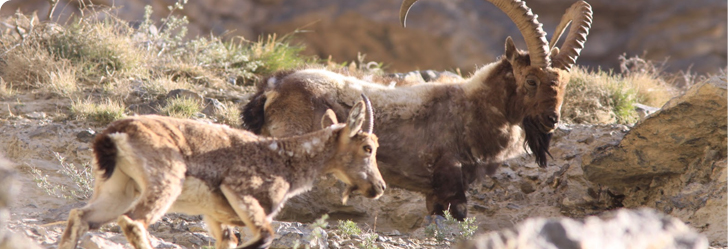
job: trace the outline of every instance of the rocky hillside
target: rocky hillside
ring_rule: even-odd
[[[425,0],[416,4],[409,14],[408,29],[401,28],[398,21],[399,0],[344,1],[332,0],[312,1],[278,0],[224,1],[189,1],[186,9],[177,12],[190,17],[190,35],[226,34],[230,37],[241,36],[251,39],[267,33],[289,34],[297,30],[307,30],[293,37],[306,45],[306,53],[324,58],[331,56],[338,61],[353,61],[359,52],[366,54],[370,60],[385,62],[392,70],[405,71],[420,69],[449,69],[460,68],[467,71],[491,61],[502,53],[506,36],[513,36],[520,48],[525,48],[516,27],[505,15],[485,1],[467,0]],[[587,45],[578,61],[582,65],[619,69],[618,56],[624,54],[628,56],[643,55],[646,59],[660,61],[669,59],[669,71],[689,70],[700,73],[714,72],[726,67],[727,7],[726,0],[699,0],[695,1],[663,0],[632,1],[624,0],[589,0],[594,10],[594,21]],[[117,5],[120,17],[126,20],[142,20],[144,6],[151,5],[155,10],[155,19],[167,16],[166,7],[175,1],[169,0],[142,0],[128,1],[93,0],[84,2],[105,6]],[[544,24],[545,31],[551,34],[565,10],[574,0],[529,0],[528,4]],[[48,0],[14,0],[4,5],[1,15],[10,15],[18,8],[27,13],[38,11],[43,17],[49,8]],[[61,0],[54,17],[62,20],[73,13],[77,14],[78,0]]]
[[[500,231],[501,235],[480,235],[468,248],[501,248],[492,239],[533,235],[534,241],[544,238],[544,233],[560,226],[561,233],[548,232],[547,241],[564,241],[556,238],[578,238],[567,234],[583,234],[584,230],[604,235],[604,241],[622,241],[622,236],[644,232],[669,240],[681,241],[676,248],[704,248],[709,244],[718,247],[728,246],[726,239],[726,149],[726,80],[717,78],[697,85],[633,126],[617,125],[560,125],[555,134],[551,152],[554,158],[546,169],[539,168],[527,154],[502,164],[496,174],[472,185],[469,194],[469,206],[477,233]],[[26,236],[46,248],[54,248],[70,209],[81,206],[89,193],[77,192],[89,183],[78,177],[88,171],[90,137],[104,127],[77,121],[55,121],[54,109],[58,107],[48,95],[18,95],[18,100],[4,100],[0,104],[14,108],[1,111],[0,126],[0,149],[11,162],[0,161],[3,190],[11,190],[0,194],[0,224],[6,223],[8,230],[0,226],[0,246],[5,241],[24,241]],[[341,185],[332,179],[322,179],[310,193],[289,202],[280,220],[312,221],[324,214],[330,214],[329,226],[282,222],[276,224],[279,236],[274,248],[289,248],[297,244],[325,248],[358,248],[367,246],[382,248],[449,248],[464,229],[445,225],[427,228],[423,196],[393,188],[377,201],[354,196],[347,205],[340,205]],[[205,248],[213,243],[199,217],[182,216],[172,214],[150,227],[157,248]],[[124,239],[117,227],[111,224],[82,238],[83,248],[126,248]],[[356,221],[361,232],[351,232],[352,226],[336,222],[344,219]],[[652,208],[644,211],[607,212],[619,208],[637,209],[643,207]],[[615,226],[625,226],[627,233],[611,232]],[[574,219],[543,220],[534,217]],[[586,218],[597,214],[605,219]]]

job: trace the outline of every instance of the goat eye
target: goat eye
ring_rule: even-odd
[[[535,76],[531,75],[530,75],[526,77],[526,83],[530,86],[537,86],[539,82],[539,81]]]
[[[372,147],[368,145],[364,145],[366,146],[363,146],[363,150],[367,153],[372,153]]]

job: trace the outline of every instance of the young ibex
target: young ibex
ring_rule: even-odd
[[[152,248],[145,227],[161,218],[165,212],[177,212],[203,216],[211,234],[216,240],[216,249],[235,247],[238,242],[229,225],[246,226],[257,236],[240,248],[267,248],[274,237],[271,221],[287,199],[311,188],[315,179],[326,173],[331,173],[348,185],[343,196],[344,203],[353,191],[358,191],[368,198],[378,198],[383,194],[385,184],[377,167],[375,156],[378,145],[377,137],[371,133],[373,125],[371,105],[366,98],[352,108],[346,124],[338,124],[335,114],[329,110],[322,118],[323,130],[288,138],[260,138],[249,132],[230,128],[226,126],[158,116],[139,116],[114,122],[95,139],[93,146],[97,167],[94,168],[96,179],[93,196],[87,206],[70,211],[66,229],[59,244],[60,249],[75,248],[78,240],[88,229],[94,229],[118,217],[118,223],[130,244],[137,249]]]
[[[522,0],[490,0],[514,21],[526,40],[528,52],[518,51],[511,38],[506,39],[504,56],[497,61],[481,68],[471,78],[455,83],[423,84],[405,87],[391,88],[324,70],[298,70],[276,73],[263,82],[259,91],[243,109],[243,118],[246,128],[259,134],[280,137],[308,132],[317,129],[314,122],[330,107],[342,118],[361,92],[367,94],[375,107],[376,123],[381,149],[377,157],[382,174],[389,185],[426,194],[427,210],[432,214],[441,214],[449,207],[454,217],[461,220],[467,215],[465,190],[480,172],[492,172],[499,161],[523,152],[525,142],[535,155],[536,161],[542,168],[546,166],[551,135],[558,122],[566,86],[570,78],[570,70],[583,47],[592,21],[591,5],[579,0],[568,9],[549,45],[539,22]],[[554,46],[569,23],[571,27],[561,50]],[[405,0],[400,11],[402,21],[409,8],[416,0]]]

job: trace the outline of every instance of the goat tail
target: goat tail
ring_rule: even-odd
[[[116,166],[117,160],[118,149],[114,140],[110,135],[106,133],[102,133],[97,136],[93,144],[93,148],[95,157],[97,164],[98,170],[103,172],[102,179],[106,179],[110,178],[113,173]]]
[[[260,134],[265,121],[265,116],[264,107],[267,100],[267,97],[264,91],[260,91],[250,98],[252,99],[243,107],[242,112],[242,123],[243,128],[252,132],[256,134]]]

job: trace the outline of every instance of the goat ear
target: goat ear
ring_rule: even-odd
[[[348,118],[347,123],[347,127],[349,131],[349,137],[352,137],[358,133],[361,129],[363,123],[365,119],[366,111],[365,103],[362,100],[355,105],[351,109]]]
[[[335,114],[333,110],[329,109],[328,108],[322,118],[321,122],[322,128],[325,128],[338,123],[338,121]]]
[[[506,39],[505,44],[505,55],[509,62],[511,62],[512,65],[515,58],[515,57],[518,53],[514,43],[511,37],[509,35]]]

